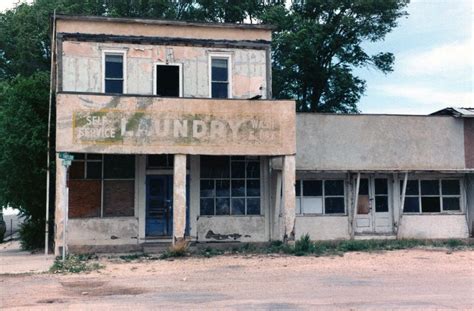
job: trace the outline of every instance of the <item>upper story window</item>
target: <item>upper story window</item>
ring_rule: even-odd
[[[404,213],[435,213],[457,211],[457,212],[461,211],[461,201],[462,197],[461,193],[461,181],[458,179],[429,179],[423,180],[408,180],[405,194]],[[403,180],[400,183],[400,193],[403,189]]]
[[[232,98],[231,89],[231,59],[230,55],[214,55],[210,54],[210,93],[212,98]]]
[[[166,97],[178,97],[182,96],[182,64],[155,64],[155,95]]]
[[[106,93],[112,93],[121,94],[126,92],[125,81],[125,52],[118,51],[110,52],[104,51],[103,57],[104,61],[104,84],[103,91]]]

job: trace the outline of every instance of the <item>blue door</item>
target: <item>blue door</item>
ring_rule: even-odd
[[[146,236],[172,236],[172,225],[173,217],[172,213],[173,181],[173,175],[152,175],[147,176],[146,185]]]
[[[146,236],[167,237],[172,236],[173,232],[173,204],[172,200],[173,196],[173,175],[148,175],[146,179]],[[186,189],[186,230],[185,234],[189,235],[189,176],[187,176]]]

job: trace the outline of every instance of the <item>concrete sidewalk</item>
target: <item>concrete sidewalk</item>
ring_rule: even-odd
[[[43,253],[33,254],[21,250],[19,241],[15,240],[0,244],[0,275],[5,274],[39,273],[48,271],[54,261],[54,255],[49,255],[45,256]]]

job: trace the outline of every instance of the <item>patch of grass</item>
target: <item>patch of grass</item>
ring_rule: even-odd
[[[209,247],[203,249],[198,252],[198,255],[200,255],[204,257],[209,258],[220,255],[222,255],[224,252],[221,250]]]
[[[129,262],[136,260],[143,259],[149,259],[152,257],[148,254],[144,253],[134,253],[136,254],[131,254],[123,255],[119,256],[120,259],[124,261]]]
[[[68,255],[64,261],[63,261],[61,257],[57,257],[52,265],[49,270],[52,273],[77,273],[93,271],[98,270],[105,267],[97,262],[88,263],[88,261],[93,258],[89,256],[83,255]]]

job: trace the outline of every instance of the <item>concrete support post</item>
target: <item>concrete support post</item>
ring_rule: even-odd
[[[179,241],[183,241],[184,239],[186,224],[186,155],[180,154],[176,154],[174,157],[174,165],[173,188],[173,244]]]
[[[295,220],[296,216],[295,205],[295,174],[296,176],[295,167],[295,155],[289,156],[283,156],[283,172],[282,176],[283,196],[282,195],[283,203],[283,220],[284,224],[283,241],[286,242],[295,240]]]
[[[54,252],[56,256],[61,255],[61,252],[63,244],[63,237],[65,227],[64,220],[64,206],[67,202],[65,197],[66,193],[65,189],[66,187],[66,177],[67,173],[66,169],[62,163],[61,159],[56,155],[56,186],[55,190],[56,194],[55,197],[55,231],[55,250]]]

